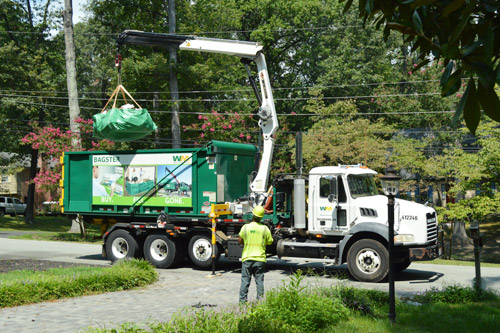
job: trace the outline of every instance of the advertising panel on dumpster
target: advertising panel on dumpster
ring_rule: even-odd
[[[139,201],[142,206],[164,206],[187,207],[192,206],[192,161],[186,161],[191,155],[175,154],[132,154],[92,155],[92,203],[102,205],[131,205]]]

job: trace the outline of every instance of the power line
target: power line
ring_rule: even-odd
[[[364,87],[383,85],[402,85],[426,83],[439,82],[439,80],[420,80],[418,81],[384,82],[365,83],[353,84],[331,85],[306,86],[290,87],[273,87],[272,91],[289,90],[299,90],[316,89],[339,88]],[[192,94],[215,93],[240,92],[250,93],[254,92],[249,88],[247,89],[217,90],[201,90],[179,91],[179,93]],[[47,90],[0,90],[0,92],[28,93],[67,94],[66,90],[61,91]],[[137,91],[133,94],[169,94],[169,91]],[[84,94],[102,94],[102,92],[89,91]],[[39,97],[47,97],[45,96],[36,96]],[[111,90],[109,93],[108,94],[111,94]]]
[[[431,92],[427,93],[420,93],[398,94],[376,95],[364,95],[342,96],[303,97],[274,98],[275,101],[294,101],[317,100],[332,100],[365,99],[369,98],[373,99],[378,98],[401,97],[412,97],[429,96],[433,96],[442,95],[438,92]],[[146,99],[138,99],[138,101],[147,101],[170,102],[215,102],[219,103],[224,102],[250,102],[254,103],[256,101],[245,98],[210,99],[204,98],[200,98],[196,99],[179,99],[175,100],[171,99],[160,99],[156,100]],[[24,96],[21,98],[27,98],[31,97],[35,98],[35,96]],[[97,108],[82,107],[80,108],[95,109],[99,109]],[[8,97],[11,95],[3,94],[4,97]],[[105,99],[90,99],[93,100],[107,100]],[[51,97],[45,97],[43,98],[51,99]],[[57,106],[56,104],[51,106]]]
[[[174,34],[181,35],[192,36],[203,35],[226,34],[251,33],[256,31],[277,32],[304,31],[314,31],[329,30],[332,32],[339,30],[355,28],[376,28],[372,25],[353,25],[337,26],[331,25],[324,27],[315,27],[293,28],[264,29],[244,30],[232,30],[210,31],[190,31],[178,32]],[[0,31],[0,33],[20,34],[35,35],[50,35],[49,32],[18,31],[17,31],[8,30],[4,31]],[[107,33],[101,32],[103,33],[79,33],[76,35],[104,36],[113,36],[117,37],[122,33]],[[163,33],[167,35],[170,35],[170,33]],[[57,31],[62,33],[62,30]]]
[[[456,111],[452,110],[439,110],[437,111],[419,111],[397,112],[392,113],[376,112],[357,113],[354,115],[347,115],[343,113],[335,113],[323,115],[322,114],[300,113],[290,114],[278,113],[277,116],[293,117],[296,116],[319,117],[319,118],[324,117],[338,116],[351,117],[382,115],[389,116],[396,116],[416,114],[439,114],[452,113]],[[7,100],[11,102],[30,105],[34,105],[56,107],[67,108],[69,107],[66,105],[36,103],[11,100]],[[202,115],[213,115],[213,112],[200,112],[182,111],[177,112],[181,114]],[[219,116],[249,116],[254,114],[248,113],[240,113],[236,114],[230,113],[220,113]],[[174,113],[170,110],[148,110],[148,112],[153,113]],[[101,110],[101,108],[85,107],[80,106],[81,109],[96,110]]]

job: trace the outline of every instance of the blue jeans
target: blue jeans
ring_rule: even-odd
[[[246,302],[248,295],[248,291],[252,276],[254,276],[256,284],[257,294],[257,300],[262,299],[264,295],[264,280],[265,266],[265,262],[261,262],[255,261],[247,260],[242,263],[242,268],[241,283],[239,299],[240,303]]]

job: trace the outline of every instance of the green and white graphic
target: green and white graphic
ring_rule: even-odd
[[[132,205],[140,200],[139,204],[146,206],[165,206],[192,207],[192,167],[191,160],[181,165],[191,155],[175,154],[118,154],[116,155],[92,155],[93,174],[93,204],[108,205]]]

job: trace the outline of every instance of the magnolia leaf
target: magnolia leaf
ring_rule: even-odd
[[[465,2],[465,0],[454,0],[446,6],[443,10],[442,16],[445,17],[446,17],[451,13],[462,7]]]
[[[469,81],[467,90],[469,90],[465,103],[463,111],[465,121],[468,129],[474,135],[480,121],[481,114],[479,104],[476,88],[475,80],[472,77]]]
[[[415,29],[418,33],[423,34],[422,22],[417,10],[415,10],[412,17],[412,21],[414,25]]]
[[[343,10],[343,14],[347,14],[346,13],[350,8],[353,2],[353,0],[347,0],[346,4],[345,5]]]
[[[396,30],[404,34],[411,35],[415,35],[417,34],[414,29],[405,25],[393,22],[388,22],[385,26],[392,30]]]
[[[480,103],[483,109],[488,116],[495,121],[500,122],[500,101],[493,87],[485,87],[480,80],[478,87],[478,95]]]
[[[495,83],[495,72],[494,72],[492,67],[485,64],[486,63],[479,62],[475,62],[470,64],[470,65],[482,84],[486,87],[493,87]]]
[[[493,28],[491,26],[491,22],[486,32],[484,42],[483,40],[484,50],[484,58],[487,64],[490,65],[491,63],[491,59],[493,58],[494,40]]]
[[[415,72],[421,68],[426,65],[430,62],[430,59],[425,59],[425,60],[420,62],[417,66],[412,69],[412,72]]]
[[[461,72],[460,70],[456,70],[448,79],[444,84],[445,85],[441,84],[442,87],[441,94],[442,97],[446,97],[451,95],[455,93],[460,89],[461,83]],[[443,82],[443,80],[440,81]]]
[[[468,95],[470,90],[471,82],[472,79],[470,79],[464,94],[463,95],[459,102],[454,116],[452,121],[452,125],[455,126],[457,125],[460,118],[463,112],[465,104],[467,100]]]
[[[476,5],[475,2],[471,2],[473,3],[469,4],[462,14],[462,17],[456,27],[449,39],[449,44],[452,44],[456,42],[467,24],[469,21],[471,14],[474,9]]]

